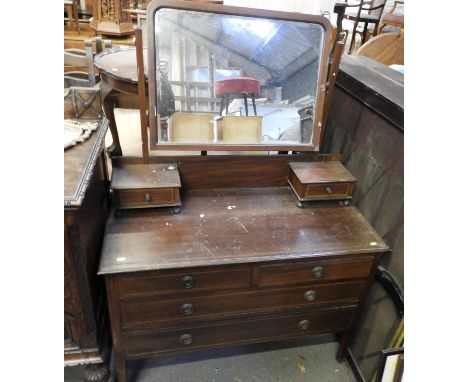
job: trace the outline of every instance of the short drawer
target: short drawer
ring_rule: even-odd
[[[212,290],[219,290],[240,288],[250,286],[251,267],[240,268],[208,271],[188,270],[184,272],[175,272],[161,273],[147,272],[146,275],[141,272],[137,275],[120,276],[118,279],[118,285],[119,295],[121,298],[146,296],[164,294],[178,292],[190,292]]]
[[[344,197],[351,196],[353,187],[353,183],[328,183],[330,184],[309,185],[306,187],[305,196],[307,198],[325,198]]]
[[[143,332],[124,335],[124,346],[129,357],[138,357],[158,354],[192,350],[210,347],[219,347],[229,345],[262,342],[278,339],[305,336],[322,333],[342,332],[350,325],[355,309],[349,308],[345,309],[299,313],[291,315],[275,315],[268,318],[254,320],[250,319],[220,322],[210,325],[181,328],[176,330]]]
[[[368,277],[372,269],[373,257],[367,257],[365,258],[350,260],[329,260],[302,262],[283,264],[267,265],[259,266],[257,286],[270,286],[317,282],[345,279],[360,278],[364,278]]]
[[[200,319],[228,317],[250,313],[257,313],[289,308],[311,307],[326,304],[333,304],[358,301],[360,292],[364,282],[359,281],[342,283],[316,285],[312,287],[300,287],[285,289],[272,289],[207,296],[188,295],[184,298],[166,299],[157,298],[133,300],[126,300],[121,302],[121,320],[123,329],[150,329],[162,326],[173,326]]]
[[[116,198],[116,203],[121,207],[153,206],[162,206],[180,204],[179,192],[178,188],[161,188],[159,189],[138,189],[118,190],[114,190],[114,198]]]

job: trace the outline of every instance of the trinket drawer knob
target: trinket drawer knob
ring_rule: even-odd
[[[191,334],[187,333],[182,335],[181,335],[179,339],[180,342],[185,345],[190,345],[192,343],[193,339]]]
[[[312,275],[317,278],[322,277],[323,275],[324,268],[321,266],[317,266],[312,269]]]
[[[316,297],[316,292],[313,290],[309,290],[304,293],[304,299],[307,301],[314,301]]]
[[[309,328],[310,324],[309,320],[303,320],[299,322],[297,326],[298,326],[299,329],[303,330],[307,330]]]
[[[145,195],[145,201],[149,202],[153,199],[152,198],[151,194],[147,193]]]
[[[181,280],[181,284],[184,288],[188,289],[193,287],[195,283],[193,276],[184,276]]]
[[[182,314],[187,315],[191,315],[193,313],[194,309],[194,308],[193,304],[192,304],[186,303],[188,304],[184,304],[181,306],[181,310]]]
[[[326,187],[326,191],[328,194],[332,194],[332,191],[331,187]]]

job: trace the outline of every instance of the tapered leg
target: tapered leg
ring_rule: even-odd
[[[336,356],[337,361],[341,363],[345,360],[346,355],[348,346],[349,338],[349,331],[342,333],[340,337],[340,342],[338,350]]]
[[[116,353],[115,355],[115,359],[117,372],[117,377],[118,381],[116,382],[126,382],[126,362],[125,355]]]
[[[111,133],[113,142],[112,145],[107,148],[108,153],[110,157],[118,156],[122,156],[122,151],[120,143],[119,136],[116,124],[114,113],[114,100],[115,92],[111,88],[107,86],[101,80],[101,97],[104,114],[109,122],[109,129]]]

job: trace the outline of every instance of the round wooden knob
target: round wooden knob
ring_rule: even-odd
[[[309,328],[310,324],[309,320],[303,320],[299,322],[297,326],[298,326],[299,329],[303,330],[307,330]]]
[[[181,335],[179,339],[180,342],[185,345],[190,345],[192,343],[193,339],[191,334],[187,333],[182,335]]]
[[[304,299],[307,301],[311,301],[315,300],[316,296],[316,292],[313,290],[309,290],[304,293]]]
[[[331,187],[326,187],[326,191],[328,194],[332,194],[332,191]]]
[[[193,313],[194,309],[194,308],[193,304],[187,303],[188,304],[184,304],[181,306],[181,310],[182,314],[187,315],[191,315]]]
[[[313,276],[317,278],[322,277],[323,275],[324,268],[321,266],[317,266],[313,268],[312,271]]]

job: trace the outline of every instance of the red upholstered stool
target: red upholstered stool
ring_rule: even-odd
[[[226,112],[226,116],[228,113],[229,99],[242,98],[244,99],[246,114],[248,117],[248,112],[247,97],[251,97],[254,111],[254,114],[257,115],[255,101],[255,97],[260,95],[260,82],[256,79],[245,77],[234,77],[221,80],[215,82],[215,96],[221,99],[220,116],[225,104]]]

